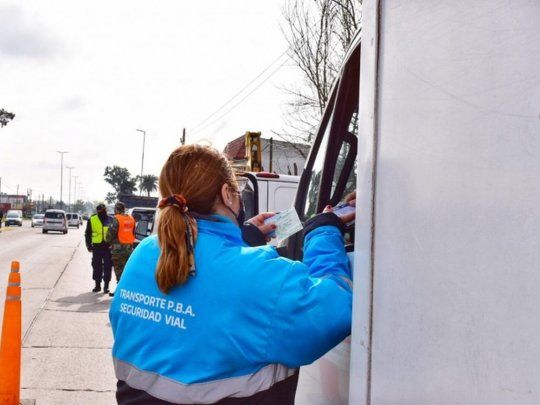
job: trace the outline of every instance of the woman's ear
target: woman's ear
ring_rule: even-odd
[[[228,184],[224,183],[222,186],[221,191],[221,198],[223,203],[227,206],[228,206],[232,205],[232,200],[230,190],[230,188]]]

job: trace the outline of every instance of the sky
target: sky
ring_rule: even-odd
[[[284,53],[287,47],[280,25],[283,1],[214,0],[200,1],[97,1],[87,2],[60,0],[18,1],[0,1],[0,107],[16,114],[15,119],[0,130],[0,172],[2,192],[24,194],[31,188],[34,200],[40,196],[60,198],[61,158],[57,151],[68,151],[64,156],[63,201],[68,202],[69,166],[80,185],[76,188],[72,177],[71,195],[90,200],[102,200],[112,188],[103,180],[104,167],[115,165],[126,167],[134,176],[141,173],[143,134],[136,129],[146,130],[144,166],[143,174],[158,174],[169,153],[179,145],[182,128],[187,128],[187,142],[209,143],[222,151],[227,142],[249,131],[261,131],[264,138],[272,136],[272,130],[281,130],[288,97],[283,88],[302,79],[297,69]],[[246,86],[245,90],[215,114],[211,115]]]

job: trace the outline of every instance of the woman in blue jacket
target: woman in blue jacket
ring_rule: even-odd
[[[118,380],[117,401],[121,404],[294,404],[298,366],[311,363],[340,342],[350,334],[352,296],[350,267],[344,248],[342,233],[343,223],[353,219],[354,214],[341,219],[331,212],[320,214],[305,223],[304,262],[292,261],[279,256],[274,247],[266,246],[266,235],[274,230],[263,222],[269,214],[261,214],[244,224],[242,202],[234,172],[225,157],[212,148],[188,144],[177,149],[170,155],[161,172],[159,185],[162,196],[157,236],[148,237],[138,246],[127,263],[110,310],[110,318],[114,337],[113,356],[115,371]]]

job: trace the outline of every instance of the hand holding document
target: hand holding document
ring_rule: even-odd
[[[264,220],[265,224],[272,223],[276,224],[276,230],[272,233],[267,236],[273,237],[275,236],[279,242],[289,237],[294,234],[303,229],[302,224],[294,207],[293,207]]]

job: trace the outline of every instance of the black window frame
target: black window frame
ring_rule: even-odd
[[[335,205],[342,199],[348,178],[356,160],[358,142],[357,137],[349,131],[349,125],[354,114],[358,112],[359,102],[360,50],[360,42],[358,41],[348,56],[341,73],[334,86],[319,127],[303,173],[301,177],[295,203],[295,207],[302,221],[308,220],[303,216],[314,165],[328,126],[330,126],[330,132],[328,136],[322,173],[320,181],[316,212],[320,213],[327,204]],[[284,254],[288,257],[298,260],[302,259],[302,234],[298,233],[289,238]],[[350,147],[335,188],[332,193],[332,183],[334,179],[336,164],[343,142],[349,143]]]

